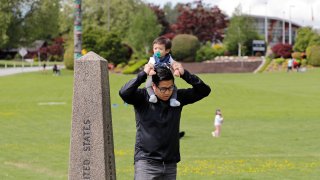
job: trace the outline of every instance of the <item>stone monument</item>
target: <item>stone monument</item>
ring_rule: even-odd
[[[89,52],[84,56],[76,60],[75,60],[74,83],[73,102],[72,123],[70,149],[69,174],[69,180],[81,180],[85,179],[98,180],[116,180],[115,164],[113,138],[112,123],[110,103],[110,95],[108,69],[108,61],[93,52]]]

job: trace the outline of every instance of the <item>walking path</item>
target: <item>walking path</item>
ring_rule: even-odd
[[[8,68],[1,68],[0,71],[0,76],[4,76],[16,74],[21,73],[32,72],[39,71],[43,70],[43,67],[42,67],[36,66],[38,67],[24,67]],[[46,70],[52,70],[53,67],[52,66],[48,66],[47,65]],[[60,66],[59,68],[65,68]]]

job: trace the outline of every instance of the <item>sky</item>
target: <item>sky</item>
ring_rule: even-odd
[[[258,15],[274,17],[283,18],[289,21],[291,16],[292,22],[296,23],[302,26],[311,26],[314,28],[320,29],[320,0],[203,0],[202,2],[211,6],[217,5],[222,11],[230,17],[234,11],[235,8],[241,3],[243,13],[254,15]],[[151,3],[162,6],[168,2],[170,2],[174,5],[179,2],[180,3],[186,3],[195,1],[193,0],[144,0],[144,2]]]

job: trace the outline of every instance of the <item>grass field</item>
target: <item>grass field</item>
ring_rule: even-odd
[[[186,136],[181,139],[181,154],[182,160],[178,166],[178,180],[241,179],[280,179],[319,179],[320,169],[320,125],[319,121],[320,117],[320,69],[313,69],[304,73],[287,73],[283,72],[256,74],[204,74],[198,75],[213,88],[209,97],[197,103],[184,108],[181,121],[181,130],[186,131]],[[69,71],[62,71],[62,76],[54,76],[50,73],[31,73],[0,77],[0,179],[9,180],[58,180],[67,179],[68,169],[72,98],[73,72]],[[110,79],[112,111],[115,147],[117,179],[124,180],[133,179],[133,155],[135,135],[135,127],[133,107],[124,105],[117,92],[122,85],[135,75],[127,75],[111,74]],[[212,138],[214,110],[221,107],[225,121],[222,127],[222,138]],[[177,79],[178,88],[189,87],[182,80]]]

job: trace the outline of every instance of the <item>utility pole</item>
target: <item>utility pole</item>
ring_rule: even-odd
[[[74,60],[79,59],[77,58],[81,57],[82,43],[82,21],[81,2],[83,0],[74,0],[75,10],[74,28]]]
[[[295,6],[294,5],[290,5],[289,10],[289,43],[291,46],[292,42],[292,27],[291,12],[291,8]]]
[[[242,43],[241,40],[242,42],[240,26],[239,28],[238,26],[238,57],[241,57],[241,49],[242,47],[241,48]]]
[[[285,44],[285,11],[283,11],[283,16],[282,29],[282,44]]]
[[[265,28],[265,41],[268,45],[268,24],[267,13],[268,1],[265,2],[266,8],[265,12],[266,10],[265,15],[265,24],[264,22]]]

